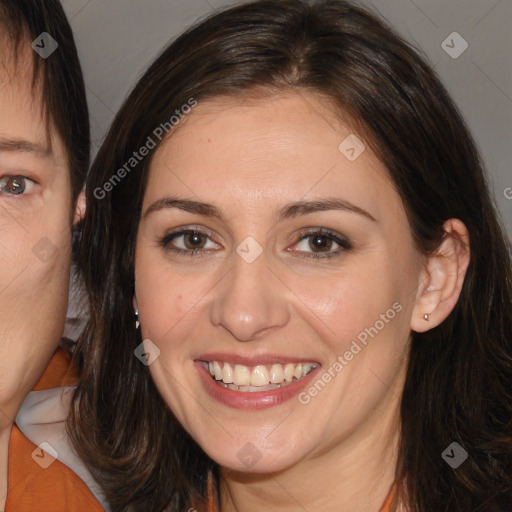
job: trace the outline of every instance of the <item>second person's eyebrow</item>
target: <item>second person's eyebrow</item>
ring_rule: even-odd
[[[303,200],[287,204],[280,211],[278,217],[279,221],[299,216],[321,211],[338,210],[355,213],[375,222],[377,221],[370,213],[346,200],[338,198],[328,198],[320,200],[304,201]],[[220,209],[213,204],[190,199],[183,199],[172,197],[165,197],[156,201],[148,207],[143,217],[145,217],[154,212],[164,209],[170,209],[174,208],[209,217],[215,217],[222,221],[226,220]]]

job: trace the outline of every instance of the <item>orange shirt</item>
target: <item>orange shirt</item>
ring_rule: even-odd
[[[5,512],[103,512],[102,508],[85,483],[68,467],[39,448],[26,437],[21,432],[16,425],[12,428],[9,449],[9,472],[8,491]],[[54,355],[43,375],[33,390],[37,391],[65,386],[74,386],[77,382],[76,372],[70,363],[70,356],[62,349],[58,349]]]

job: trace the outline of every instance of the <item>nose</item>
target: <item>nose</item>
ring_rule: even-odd
[[[239,341],[251,341],[274,329],[282,328],[288,323],[290,316],[289,307],[290,303],[286,288],[270,269],[263,254],[255,261],[249,264],[236,254],[233,256],[234,262],[228,275],[219,284],[214,291],[215,295],[211,304],[210,318],[213,325],[225,329]]]

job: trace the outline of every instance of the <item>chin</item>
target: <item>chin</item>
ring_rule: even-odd
[[[230,471],[251,474],[258,474],[275,473],[286,470],[299,462],[305,455],[302,449],[300,454],[294,451],[298,445],[304,447],[302,442],[290,443],[290,438],[286,440],[277,438],[270,443],[265,439],[260,444],[256,441],[250,441],[251,435],[246,435],[243,440],[224,439],[222,444],[201,443],[202,449],[217,463],[223,468]]]

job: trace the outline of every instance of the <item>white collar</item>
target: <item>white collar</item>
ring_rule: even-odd
[[[104,509],[108,512],[109,508],[100,487],[87,469],[85,465],[75,452],[71,444],[66,431],[65,425],[75,387],[61,387],[46,390],[34,391],[28,394],[16,418],[16,424],[20,430],[30,441],[39,446],[43,442],[49,443],[58,455],[58,460],[69,468],[81,478]]]

